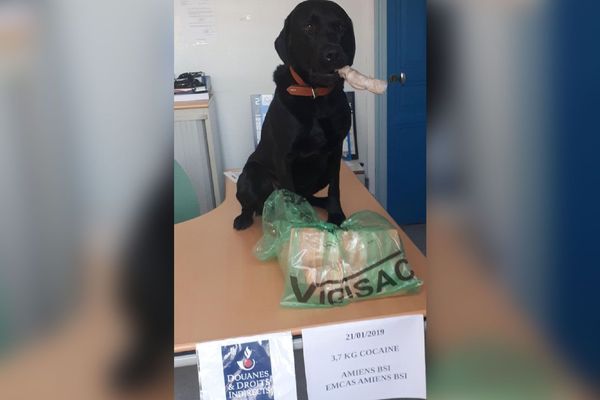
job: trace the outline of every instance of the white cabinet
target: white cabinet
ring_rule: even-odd
[[[215,103],[212,97],[210,101],[177,102],[174,106],[174,158],[182,167],[189,177],[197,195],[201,215],[218,206],[223,200],[224,192],[224,183],[222,157],[220,142],[216,121]]]

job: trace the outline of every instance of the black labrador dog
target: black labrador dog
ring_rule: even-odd
[[[273,190],[281,188],[290,190],[304,197],[314,206],[325,208],[328,213],[328,221],[339,225],[345,218],[340,202],[339,176],[343,142],[351,126],[351,113],[343,88],[344,81],[335,71],[339,68],[353,63],[355,52],[355,42],[352,21],[341,7],[332,1],[320,0],[309,0],[298,4],[285,21],[283,29],[275,41],[275,48],[284,65],[279,65],[274,73],[276,90],[263,124],[259,144],[246,163],[237,183],[237,197],[242,207],[241,214],[234,219],[234,228],[240,230],[252,226],[254,214],[261,215],[264,203]],[[312,195],[329,185],[327,197],[316,197]]]

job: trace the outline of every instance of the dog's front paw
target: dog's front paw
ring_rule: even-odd
[[[243,230],[249,227],[253,224],[253,218],[252,214],[247,214],[243,213],[234,219],[233,227],[237,230]]]
[[[329,213],[327,222],[330,223],[335,224],[339,226],[346,218],[344,214],[342,213]]]

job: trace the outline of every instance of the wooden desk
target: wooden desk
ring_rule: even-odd
[[[225,200],[221,206],[204,215],[177,225],[174,229],[175,251],[174,292],[174,328],[175,352],[194,350],[196,342],[263,333],[288,330],[298,334],[301,328],[319,325],[405,314],[426,314],[426,259],[403,231],[399,230],[408,259],[417,276],[425,282],[419,294],[370,300],[327,309],[292,309],[280,307],[279,303],[283,290],[283,276],[276,261],[262,263],[253,256],[253,248],[262,235],[261,221],[257,217],[253,226],[244,231],[235,231],[232,226],[233,220],[240,212],[240,206],[235,197],[235,185],[227,178]],[[393,222],[391,218],[346,166],[342,164],[341,183],[342,206],[347,215],[366,209],[380,213]]]
[[[194,109],[203,108],[209,108],[209,100],[199,100],[195,101],[182,101],[174,102],[174,110]]]

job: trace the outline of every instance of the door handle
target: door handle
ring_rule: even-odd
[[[406,74],[403,72],[402,72],[398,74],[393,74],[388,78],[389,83],[393,83],[397,82],[403,85],[405,84],[407,77],[406,79]]]
[[[407,78],[405,73],[403,72],[400,73],[400,78],[399,80],[401,85],[404,85],[406,81]]]

